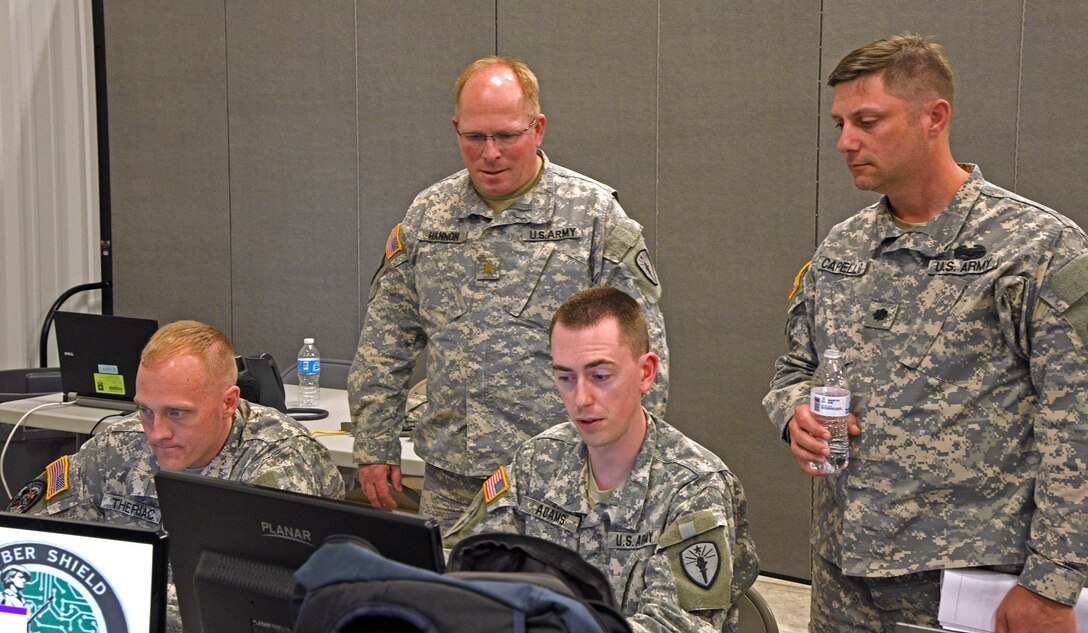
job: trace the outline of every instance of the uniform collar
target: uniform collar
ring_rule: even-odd
[[[509,207],[500,213],[495,213],[480,197],[473,185],[471,179],[466,172],[463,182],[460,201],[454,216],[459,220],[464,220],[474,215],[483,217],[491,221],[492,226],[511,224],[545,224],[551,221],[555,206],[555,170],[543,150],[538,149],[537,153],[544,162],[540,179],[536,186],[519,198]]]
[[[946,251],[956,240],[968,215],[977,202],[985,182],[978,165],[960,163],[960,167],[969,172],[969,176],[943,211],[924,225],[907,231],[895,226],[887,197],[883,196],[877,204],[873,227],[875,239],[872,246],[874,252],[882,247],[884,252],[900,250],[910,250],[918,252],[927,257],[934,257]]]
[[[244,400],[240,400],[239,405],[233,415],[232,427],[220,451],[203,470],[202,473],[207,476],[221,476],[220,472],[224,467],[228,470],[234,466],[233,457],[224,458],[225,455],[234,456],[243,439],[244,428],[243,419],[249,414],[250,404]]]
[[[577,485],[553,486],[545,493],[545,499],[569,512],[583,516],[582,526],[596,525],[607,517],[609,525],[635,525],[643,512],[643,507],[647,494],[652,466],[656,451],[658,433],[657,420],[647,411],[647,428],[642,447],[629,475],[623,482],[608,493],[596,507],[590,508],[587,503],[584,487],[584,472],[588,465],[588,454],[586,445],[579,440],[576,450],[568,451],[562,459],[562,463],[555,472],[572,474],[571,481],[578,481]]]

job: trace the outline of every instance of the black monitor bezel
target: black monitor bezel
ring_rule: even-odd
[[[272,574],[266,578],[257,578],[246,587],[258,587],[265,583],[281,582],[282,570],[294,571],[326,540],[335,536],[351,536],[366,540],[383,556],[410,565],[441,572],[445,564],[440,532],[436,521],[412,515],[377,510],[360,504],[177,471],[161,471],[155,476],[164,528],[172,537],[171,560],[182,618],[187,633],[198,633],[209,630],[201,615],[202,611],[223,611],[199,604],[201,592],[208,592],[208,583],[230,583],[213,571],[209,572],[210,561],[227,559],[238,569],[264,570]],[[261,532],[261,522],[289,527],[288,532],[298,529],[309,529],[311,538],[310,544]],[[425,542],[425,551],[401,551],[391,543],[397,539]],[[313,512],[312,525],[297,517],[300,512]],[[263,622],[283,626],[274,617]],[[282,621],[286,616],[282,609],[276,616]],[[172,519],[183,515],[184,525]],[[272,542],[261,542],[268,536]],[[241,608],[232,612],[241,615]]]
[[[58,518],[45,515],[29,515],[5,512],[0,512],[0,528],[34,531],[134,543],[152,546],[152,559],[150,619],[148,629],[150,633],[166,633],[166,613],[169,549],[168,536],[163,530],[152,530],[131,526],[121,526],[88,521]]]

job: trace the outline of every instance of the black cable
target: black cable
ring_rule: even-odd
[[[328,411],[320,408],[308,408],[301,407],[297,408],[288,408],[285,412],[297,421],[314,421],[327,418],[329,415]]]
[[[110,418],[117,417],[122,417],[130,414],[126,412],[120,412],[107,415],[98,420],[90,430],[87,435],[93,435],[100,424],[104,421]]]

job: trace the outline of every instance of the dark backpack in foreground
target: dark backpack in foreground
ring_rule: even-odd
[[[574,552],[541,540],[513,535],[479,535],[490,537],[512,537],[512,541],[471,538],[463,540],[451,555],[451,570],[443,575],[385,559],[361,539],[347,538],[331,540],[320,547],[295,574],[295,580],[305,593],[294,628],[294,633],[507,633],[631,633],[628,625],[611,604],[611,593],[606,579]],[[554,558],[560,562],[557,567],[546,562]],[[572,586],[564,577],[574,574]],[[465,567],[477,563],[479,571]],[[515,568],[520,560],[524,570]]]

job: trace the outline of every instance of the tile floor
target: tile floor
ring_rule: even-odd
[[[809,609],[810,589],[808,585],[793,582],[764,576],[759,576],[756,582],[755,587],[768,603],[774,615],[781,633],[807,633],[809,621]]]

